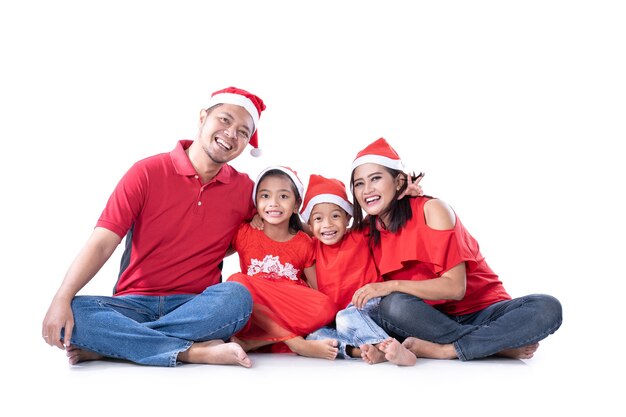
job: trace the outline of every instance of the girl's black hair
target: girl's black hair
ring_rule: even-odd
[[[288,179],[291,185],[292,190],[296,198],[296,207],[299,207],[302,202],[302,197],[299,192],[295,184],[289,175],[281,170],[277,169],[271,169],[266,172],[259,178],[257,182],[257,186],[267,177],[280,177]],[[300,217],[297,213],[292,213],[289,220],[289,230],[291,234],[295,234],[299,231],[303,231],[304,229]],[[256,195],[255,198],[256,201]]]
[[[356,230],[365,230],[369,232],[369,243],[372,247],[378,245],[380,241],[380,231],[376,228],[376,223],[379,216],[389,214],[390,221],[385,226],[387,230],[394,233],[401,229],[411,219],[413,214],[408,196],[398,200],[397,197],[404,192],[408,184],[407,178],[410,174],[412,180],[415,181],[424,176],[423,171],[416,175],[414,172],[408,174],[402,171],[383,166],[383,167],[394,179],[399,175],[405,178],[401,186],[396,192],[393,200],[387,209],[383,212],[376,216],[369,216],[363,217],[363,210],[354,194],[354,169],[352,172],[350,182],[350,188],[352,193],[354,209],[352,227]]]

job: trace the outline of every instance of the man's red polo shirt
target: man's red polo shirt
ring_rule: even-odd
[[[123,238],[130,229],[132,236],[131,243],[127,242],[120,275],[114,291],[115,295],[134,294],[149,295],[196,294],[201,292],[207,287],[220,282],[222,261],[235,233],[242,222],[251,219],[255,211],[252,200],[253,183],[248,176],[225,164],[214,179],[203,185],[184,150],[191,145],[192,141],[179,141],[172,152],[156,155],[135,163],[117,185],[96,225],[112,231]]]

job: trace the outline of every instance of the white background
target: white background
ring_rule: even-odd
[[[461,411],[462,407],[505,414],[565,410],[607,412],[624,409],[615,384],[623,380],[621,315],[624,290],[624,151],[626,104],[626,13],[622,1],[440,1],[436,2],[362,1],[67,1],[5,1],[0,6],[0,157],[3,300],[0,304],[4,324],[1,377],[6,389],[0,408],[45,409],[50,413],[107,412],[116,405],[129,412],[202,412],[255,406],[270,401],[279,413],[372,410],[401,413]],[[255,370],[185,366],[165,371],[135,366],[91,365],[69,368],[62,353],[42,343],[39,326],[69,264],[86,241],[114,185],[135,160],[172,149],[178,139],[195,137],[198,117],[211,92],[231,85],[249,90],[263,98],[268,108],[261,116],[259,136],[264,155],[256,160],[246,152],[232,164],[254,178],[263,167],[277,163],[294,167],[305,182],[312,172],[348,181],[350,164],[358,150],[383,135],[413,169],[426,172],[424,191],[452,205],[513,297],[536,292],[554,294],[564,304],[563,328],[543,342],[535,358],[521,368],[498,362],[480,365],[432,361],[412,369],[307,360],[256,358]],[[109,295],[116,279],[120,250],[82,293]],[[225,276],[238,269],[235,257],[226,261]]]

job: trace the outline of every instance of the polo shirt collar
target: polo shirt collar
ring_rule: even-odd
[[[195,176],[197,174],[185,150],[190,147],[193,142],[192,140],[179,140],[175,147],[170,153],[171,160],[173,164],[177,174],[184,176]],[[223,183],[229,183],[234,175],[233,169],[230,165],[224,164],[214,179]]]

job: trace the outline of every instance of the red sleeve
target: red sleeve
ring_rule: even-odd
[[[305,243],[303,248],[304,252],[304,267],[307,268],[313,266],[315,263],[315,247],[312,238],[303,232],[299,232],[304,236]]]
[[[251,227],[248,223],[242,223],[239,227],[236,233],[234,234],[232,242],[232,247],[236,250],[234,251],[239,251],[245,244],[247,234],[247,230]]]
[[[124,237],[139,215],[144,204],[148,182],[146,173],[142,166],[134,164],[118,183],[110,197],[99,219],[96,224],[96,227],[102,227],[112,231],[122,238]]]

